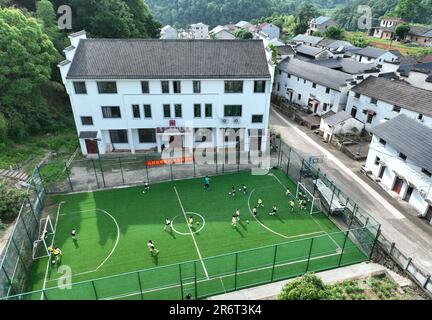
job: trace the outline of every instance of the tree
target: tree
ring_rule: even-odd
[[[311,5],[309,4],[305,4],[300,10],[297,16],[296,25],[295,23],[294,32],[296,34],[302,34],[306,32],[309,26],[309,23],[311,19],[315,17],[319,14],[317,10]]]
[[[17,140],[22,139],[30,133],[39,131],[43,126],[49,125],[53,118],[47,110],[47,106],[43,98],[44,85],[50,79],[51,71],[51,64],[56,61],[56,51],[49,37],[43,32],[42,27],[36,19],[26,16],[18,9],[0,9],[0,28],[1,32],[0,43],[0,101],[1,111],[7,121],[8,137]]]
[[[318,276],[308,273],[302,277],[288,283],[284,287],[278,297],[279,300],[324,300],[329,298],[329,292],[327,287]]]
[[[328,38],[337,40],[341,40],[344,38],[344,34],[345,30],[341,27],[337,25],[332,25],[334,26],[329,26],[324,32],[325,37]]]
[[[370,42],[362,32],[356,32],[352,34],[347,40],[357,47],[364,48],[368,46]]]
[[[253,38],[253,34],[247,30],[243,29],[239,29],[235,31],[234,34],[237,37],[235,38],[244,39],[251,39]]]
[[[405,38],[410,30],[410,26],[407,24],[401,24],[397,26],[395,30],[396,35],[398,38],[399,39],[405,39]]]
[[[49,37],[58,51],[61,52],[64,48],[64,43],[66,38],[65,34],[61,33],[57,25],[56,15],[53,4],[48,0],[39,0],[36,4],[36,18],[38,18],[43,26],[43,30]]]
[[[8,187],[4,181],[0,181],[0,220],[4,222],[5,221],[10,221],[17,217],[20,209],[21,203],[26,193],[17,189]]]

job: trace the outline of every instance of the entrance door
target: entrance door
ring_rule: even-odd
[[[411,196],[414,189],[413,187],[409,186],[407,190],[406,194],[403,200],[407,202],[409,202]]]
[[[403,184],[403,180],[398,177],[396,177],[394,185],[392,190],[396,192],[398,194],[400,194],[401,189]]]
[[[432,207],[430,204],[429,206],[425,216],[426,220],[432,223]]]
[[[386,166],[381,166],[378,177],[382,179],[385,171],[386,170]]]
[[[98,146],[97,141],[88,139],[85,140],[85,142],[88,155],[89,154],[98,154]]]

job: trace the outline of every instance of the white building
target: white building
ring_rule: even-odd
[[[417,211],[432,224],[432,181],[431,177],[432,169],[432,129],[418,123],[417,121],[403,115],[400,115],[395,118],[379,125],[372,129],[373,137],[365,166],[367,170],[371,172],[373,177],[391,194],[398,197],[412,205]]]
[[[177,30],[169,25],[165,25],[161,30],[160,35],[160,39],[177,39],[178,35],[178,34]]]
[[[211,30],[209,33],[210,37],[214,39],[225,40],[233,40],[237,38],[228,30],[228,29],[223,26],[219,25]]]
[[[236,26],[234,27],[241,29],[246,29],[244,30],[253,31],[251,30],[255,27],[252,24],[246,21],[240,21],[234,25]]]
[[[250,40],[165,40],[143,39],[87,39],[84,31],[70,36],[73,49],[66,52],[66,60],[59,65],[63,81],[70,99],[81,148],[83,155],[124,151],[133,153],[137,151],[155,148],[161,151],[163,145],[190,148],[236,147],[248,152],[252,143],[257,143],[263,151],[267,143],[265,133],[268,127],[270,98],[272,85],[270,69],[262,41]],[[236,130],[237,142],[226,141],[226,128]]]
[[[263,33],[269,37],[269,39],[279,39],[280,35],[280,28],[274,24],[265,22],[266,23],[259,24],[258,27],[258,31]]]
[[[312,46],[316,46],[324,39],[323,37],[319,37],[302,34],[298,34],[300,35],[297,35],[291,40],[295,43],[301,43]]]
[[[374,28],[374,31],[373,36],[377,38],[388,39],[392,39],[396,38],[396,34],[395,33],[397,26],[405,22],[402,19],[390,17],[385,17],[381,19],[379,27]]]
[[[201,23],[193,24],[191,26],[191,32],[193,39],[209,39],[209,26],[200,22]]]
[[[331,26],[336,26],[337,24],[334,20],[328,17],[320,16],[316,18],[313,18],[309,23],[309,28],[306,32],[310,35],[314,35],[312,34],[317,31],[321,32],[325,32],[326,29]]]
[[[353,134],[355,133],[359,134],[364,128],[364,124],[358,120],[354,118],[348,113],[344,111],[340,111],[336,113],[328,116],[322,117],[320,125],[320,129],[323,133],[323,137],[325,142],[331,142],[334,135],[337,134],[345,134],[349,133]]]
[[[421,63],[401,65],[397,71],[399,76],[407,82],[412,85],[416,87],[432,91],[432,62],[427,63]]]
[[[335,112],[342,111],[345,107],[348,95],[349,85],[354,76],[294,58],[287,57],[279,64],[275,79],[274,94],[285,98],[290,102],[298,104],[306,107],[316,114],[321,115],[331,110]]]
[[[357,61],[364,63],[367,63],[382,64],[385,62],[397,62],[398,60],[398,56],[389,51],[384,50],[382,49],[370,47],[366,47],[359,50],[354,53],[353,58]]]
[[[355,118],[365,123],[365,129],[369,131],[384,120],[388,119],[392,119],[401,114],[413,119],[420,123],[432,128],[432,110],[431,106],[432,96],[432,91],[421,89],[399,81],[389,80],[379,77],[370,76],[359,84],[351,88],[348,99],[346,110]]]

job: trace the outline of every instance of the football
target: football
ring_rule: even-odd
[[[200,222],[198,221],[195,223],[198,225],[200,225]]]
[[[249,224],[249,220],[247,220],[246,223]]]

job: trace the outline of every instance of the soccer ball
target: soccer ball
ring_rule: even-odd
[[[239,188],[239,191],[241,191],[241,188]]]
[[[246,223],[249,224],[249,220],[247,220]]]
[[[227,193],[230,195],[231,195],[231,192]]]
[[[198,225],[200,225],[200,222],[198,221],[195,223]]]
[[[142,191],[142,194],[145,194],[145,191]]]

